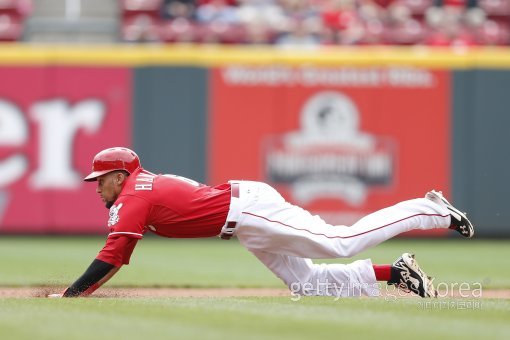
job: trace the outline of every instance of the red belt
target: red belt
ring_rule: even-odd
[[[222,239],[229,240],[232,236],[237,225],[237,221],[227,221],[220,234],[220,238]],[[239,189],[239,183],[231,183],[231,196],[237,198],[241,197],[240,196]]]

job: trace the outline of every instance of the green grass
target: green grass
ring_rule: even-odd
[[[279,286],[279,281],[247,251],[240,246],[237,241],[207,240],[174,240],[158,238],[147,238],[139,242],[132,256],[130,265],[124,267],[109,284],[113,286],[175,286],[212,287],[255,286]],[[104,238],[96,237],[22,238],[11,237],[0,239],[0,257],[10,261],[0,261],[0,286],[28,286],[54,284],[68,284],[79,276],[93,260],[104,244]]]
[[[0,338],[5,339],[141,339],[283,339],[395,338],[428,339],[506,339],[510,333],[510,300],[466,298],[461,300],[449,298],[435,300],[427,299],[349,298],[336,300],[331,297],[309,297],[294,301],[289,297],[232,298],[88,298],[84,299],[0,298]],[[107,285],[114,286],[267,287],[283,287],[282,283],[235,240],[172,240],[157,238],[145,238],[136,248],[130,265],[125,267]],[[510,241],[468,240],[422,240],[400,239],[387,242],[352,259],[332,260],[327,262],[348,262],[362,258],[371,258],[376,263],[390,263],[404,251],[416,252],[420,265],[441,282],[481,282],[484,288],[510,288],[510,275],[507,264],[510,257]],[[104,237],[0,237],[0,286],[68,285],[82,273],[104,244]]]
[[[459,309],[462,300],[450,300],[458,307],[449,309],[436,307],[424,308],[422,299],[407,299],[390,302],[379,299],[362,299],[304,298],[296,302],[284,297],[266,298],[177,298],[155,299],[73,299],[60,300],[40,299],[0,299],[0,333],[3,339],[138,339],[142,337],[148,339],[336,339],[344,338],[371,339],[379,338],[444,339],[460,338],[467,339],[506,339],[510,333],[510,305],[507,301],[483,300],[481,305],[470,309]]]
[[[246,287],[283,287],[280,281],[261,264],[234,239],[227,241],[217,239],[195,240],[175,240],[159,238],[147,238],[139,242],[134,252],[129,266],[125,266],[108,284],[112,286]],[[328,260],[324,262],[340,262],[347,263],[356,259],[371,258],[374,263],[390,263],[404,251],[415,252],[420,265],[431,275],[441,282],[481,282],[485,288],[510,288],[510,274],[507,263],[510,258],[510,241],[470,240],[461,239],[449,240],[422,240],[400,239],[386,242],[351,259]],[[0,237],[0,286],[29,286],[55,284],[66,285],[75,280],[87,267],[104,244],[104,237],[42,237]]]

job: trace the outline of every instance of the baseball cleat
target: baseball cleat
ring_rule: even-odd
[[[432,190],[425,195],[425,199],[426,198],[436,203],[442,202],[446,206],[450,212],[451,220],[451,224],[449,228],[455,230],[460,233],[463,237],[469,238],[473,237],[474,233],[474,227],[465,214],[457,209],[447,200],[443,196],[441,191]]]
[[[393,264],[391,270],[391,280],[387,281],[389,285],[394,285],[407,292],[412,292],[424,298],[433,297],[437,297],[437,292],[433,285],[433,278],[426,275],[416,262],[414,254],[404,253]]]

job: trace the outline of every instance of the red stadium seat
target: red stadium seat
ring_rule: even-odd
[[[139,14],[139,15],[127,18],[123,20],[122,27],[121,35],[123,40],[129,42],[152,42],[159,41],[160,37],[159,20],[158,20],[151,16],[146,14]]]
[[[482,45],[491,45],[502,46],[510,44],[510,28],[508,23],[506,24],[499,23],[496,21],[491,20],[487,20],[484,24],[475,31],[475,34],[477,38],[477,42]]]
[[[246,31],[244,27],[240,25],[236,25],[221,23],[216,22],[200,26],[200,41],[204,43],[210,43],[233,44],[240,44],[245,42],[246,38]]]
[[[426,10],[433,5],[433,0],[401,0],[396,3],[403,5],[409,9],[410,10],[412,15],[416,17],[423,17],[425,13]]]
[[[387,29],[383,22],[378,20],[372,20],[374,21],[364,23],[364,33],[361,39],[357,44],[364,45],[381,45],[386,43],[385,39],[387,35]]]
[[[0,0],[0,14],[7,14],[13,17],[19,18],[20,20],[24,18],[31,13],[32,9],[32,0]]]
[[[189,20],[182,18],[178,18],[171,21],[165,22],[159,27],[160,33],[160,37],[163,42],[172,43],[190,43],[197,42],[200,36],[199,27],[193,22]]]
[[[23,31],[23,24],[16,16],[12,16],[8,14],[0,14],[0,41],[6,42],[9,41],[16,41],[20,39]]]
[[[10,10],[14,11],[18,11],[19,0],[0,0],[0,11]]]
[[[427,32],[422,22],[418,20],[411,20],[389,28],[385,32],[385,41],[391,44],[400,45],[412,45],[420,43],[425,39]]]
[[[426,45],[439,47],[450,46],[460,48],[466,48],[471,47],[477,45],[476,37],[474,36],[473,32],[464,26],[458,26],[456,34],[438,29],[432,29],[428,34],[424,42]]]
[[[510,0],[480,0],[479,5],[479,7],[485,11],[489,17],[506,16],[510,16]]]
[[[121,9],[122,15],[125,19],[143,14],[158,19],[160,16],[160,12],[163,4],[161,0],[120,0],[121,4]]]

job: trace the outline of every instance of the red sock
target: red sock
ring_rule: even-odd
[[[377,281],[389,281],[391,278],[391,265],[373,265],[373,267]]]

